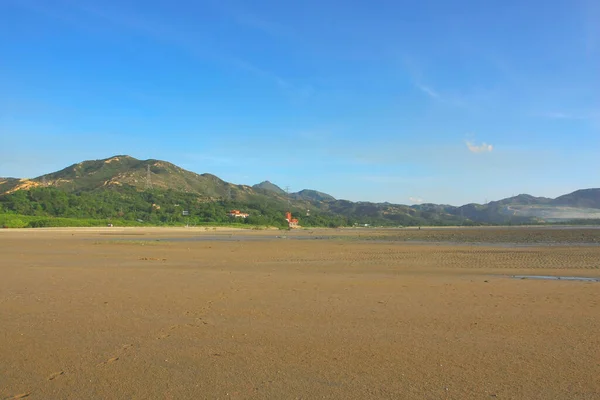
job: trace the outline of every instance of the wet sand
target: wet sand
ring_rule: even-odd
[[[509,278],[514,275],[530,275],[600,277],[600,230],[530,230],[507,229],[403,230],[320,230],[292,232],[189,229],[105,229],[0,230],[0,398],[65,399],[362,399],[600,399],[600,282]],[[487,243],[526,243],[527,247],[472,245],[479,236]]]

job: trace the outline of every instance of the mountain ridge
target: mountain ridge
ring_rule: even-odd
[[[285,195],[286,193],[283,189],[269,181],[270,180],[267,180],[263,181],[258,184],[253,185],[252,188],[255,189],[263,190],[275,193],[281,195]]]
[[[278,186],[267,180],[252,186],[229,183],[212,174],[206,173],[200,174],[186,170],[170,162],[154,159],[142,160],[126,155],[117,155],[104,159],[83,161],[54,172],[31,179],[0,178],[0,194],[5,196],[23,190],[50,187],[71,193],[97,192],[105,190],[124,190],[128,186],[139,192],[150,189],[186,193],[194,196],[200,202],[234,201],[240,204],[269,204],[301,210],[308,210],[337,215],[360,221],[384,221],[401,224],[421,220],[439,223],[473,221],[483,223],[522,223],[528,221],[554,221],[571,218],[600,218],[600,188],[581,189],[552,199],[523,194],[483,204],[472,203],[459,206],[443,205],[430,203],[411,206],[389,203],[354,202],[336,198],[326,193],[310,189],[288,194]]]

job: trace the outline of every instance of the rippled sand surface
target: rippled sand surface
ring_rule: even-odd
[[[600,277],[600,246],[595,246],[600,230],[531,230],[507,229],[297,231],[292,233],[272,231],[207,231],[203,229],[105,229],[0,230],[0,398],[66,399],[497,399],[600,399],[600,282],[509,278],[514,275],[532,275]],[[525,246],[505,245],[511,242],[529,244]]]

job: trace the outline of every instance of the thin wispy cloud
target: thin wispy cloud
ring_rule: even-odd
[[[277,23],[268,20],[263,17],[251,12],[239,9],[233,10],[233,8],[230,12],[234,21],[238,24],[264,33],[274,38],[285,38],[294,37],[293,33],[286,27]]]
[[[430,97],[436,100],[442,100],[441,96],[440,95],[437,91],[430,87],[422,84],[417,83],[416,86],[419,89],[424,93]]]
[[[122,9],[118,10],[94,6],[89,3],[69,3],[69,8],[80,12],[98,20],[104,21],[116,27],[143,35],[159,41],[168,43],[182,47],[190,46],[189,33],[186,34],[176,27],[170,24],[166,24],[156,19],[126,11]],[[193,48],[198,49],[198,45]]]
[[[273,82],[281,89],[287,89],[292,87],[292,83],[276,74],[255,65],[245,60],[237,58],[231,58],[232,63],[234,63],[236,67],[250,72],[256,75],[267,79]]]
[[[409,201],[414,204],[420,204],[424,203],[424,200],[422,198],[416,197],[411,196],[410,198],[409,196]]]
[[[431,182],[436,179],[432,176],[418,176],[396,175],[357,175],[352,177],[353,179],[376,184],[383,184],[387,185],[392,184],[413,184],[418,183]]]
[[[599,36],[600,38],[600,29],[598,26],[598,21],[600,17],[600,7],[596,0],[584,0],[581,4],[583,5],[582,9],[584,33],[584,44],[589,55],[594,54],[597,50],[600,43]]]
[[[559,119],[580,120],[587,119],[587,116],[581,114],[577,114],[564,112],[550,112],[546,113],[542,113],[541,116],[545,118],[554,119]]]
[[[432,100],[440,103],[462,108],[467,107],[467,104],[462,97],[445,94],[442,94],[441,92],[434,88],[430,85],[426,85],[419,82],[415,82],[414,84],[416,88],[420,90],[424,94]]]
[[[13,0],[12,3],[29,11],[57,20],[61,21],[83,31],[91,31],[89,24],[86,24],[82,19],[78,12],[78,9],[72,9],[68,11],[64,10],[59,7],[49,7],[43,3],[33,0]]]
[[[226,0],[220,0],[218,1],[209,1],[212,7],[234,23],[241,27],[259,32],[269,36],[275,39],[293,39],[295,42],[301,39],[295,32],[288,23],[284,24],[274,17],[270,18],[268,14],[275,14],[279,11],[276,4],[270,6],[261,10],[258,3],[250,4],[244,4],[241,2]]]
[[[473,153],[481,153],[492,152],[493,150],[493,146],[484,142],[478,145],[473,142],[469,141],[465,141],[465,143],[469,151]]]
[[[257,76],[268,80],[293,101],[303,101],[311,97],[315,92],[314,86],[308,85],[297,85],[282,77],[277,74],[257,66],[250,62],[233,55],[215,52],[215,43],[210,41],[198,41],[186,31],[173,25],[160,22],[147,16],[136,15],[120,10],[95,7],[87,3],[69,3],[71,11],[81,16],[85,15],[97,21],[107,22],[112,26],[149,37],[157,41],[180,49],[192,56],[202,59],[207,59],[220,63],[224,63],[250,72]],[[54,7],[48,7],[44,3],[35,1],[28,1],[21,4],[26,8],[45,14],[50,17],[61,20],[79,29],[84,29],[86,25],[65,10]],[[243,24],[276,36],[284,33],[283,29],[260,18],[253,14],[245,12],[235,12],[234,19],[236,23]]]
[[[405,56],[402,62],[405,70],[408,74],[414,86],[418,89],[424,94],[430,98],[437,101],[443,101],[441,94],[435,89],[431,85],[423,83],[427,81],[427,80],[422,71],[420,64],[414,57],[410,56]]]
[[[231,62],[237,67],[252,73],[260,77],[270,81],[279,89],[287,95],[293,101],[299,101],[301,102],[306,100],[313,96],[316,92],[313,86],[309,85],[298,85],[268,70],[264,69],[245,60],[231,57]]]
[[[205,164],[211,166],[229,166],[240,165],[238,160],[232,157],[216,156],[209,154],[192,154],[184,156],[185,158],[193,161],[199,163]]]

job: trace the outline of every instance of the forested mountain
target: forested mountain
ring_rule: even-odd
[[[281,195],[286,195],[286,192],[278,186],[274,184],[269,181],[264,181],[260,183],[252,186],[253,189],[258,190],[262,190],[268,192],[270,192]]]
[[[250,224],[285,226],[284,212],[290,210],[299,218],[302,226],[380,225],[384,226],[423,225],[496,224],[554,222],[577,219],[600,219],[600,189],[584,189],[553,199],[524,194],[484,204],[469,204],[458,207],[447,205],[425,204],[411,206],[385,203],[355,202],[339,200],[328,194],[309,189],[289,194],[268,180],[253,186],[232,184],[208,173],[198,174],[161,160],[139,160],[129,156],[115,156],[102,160],[84,161],[61,170],[32,179],[0,178],[0,213],[12,213],[21,215],[80,218],[111,219],[159,224],[196,223],[222,223],[235,222],[227,213],[232,209],[239,209],[251,215],[242,222]],[[183,215],[183,211],[189,211],[189,217]]]

